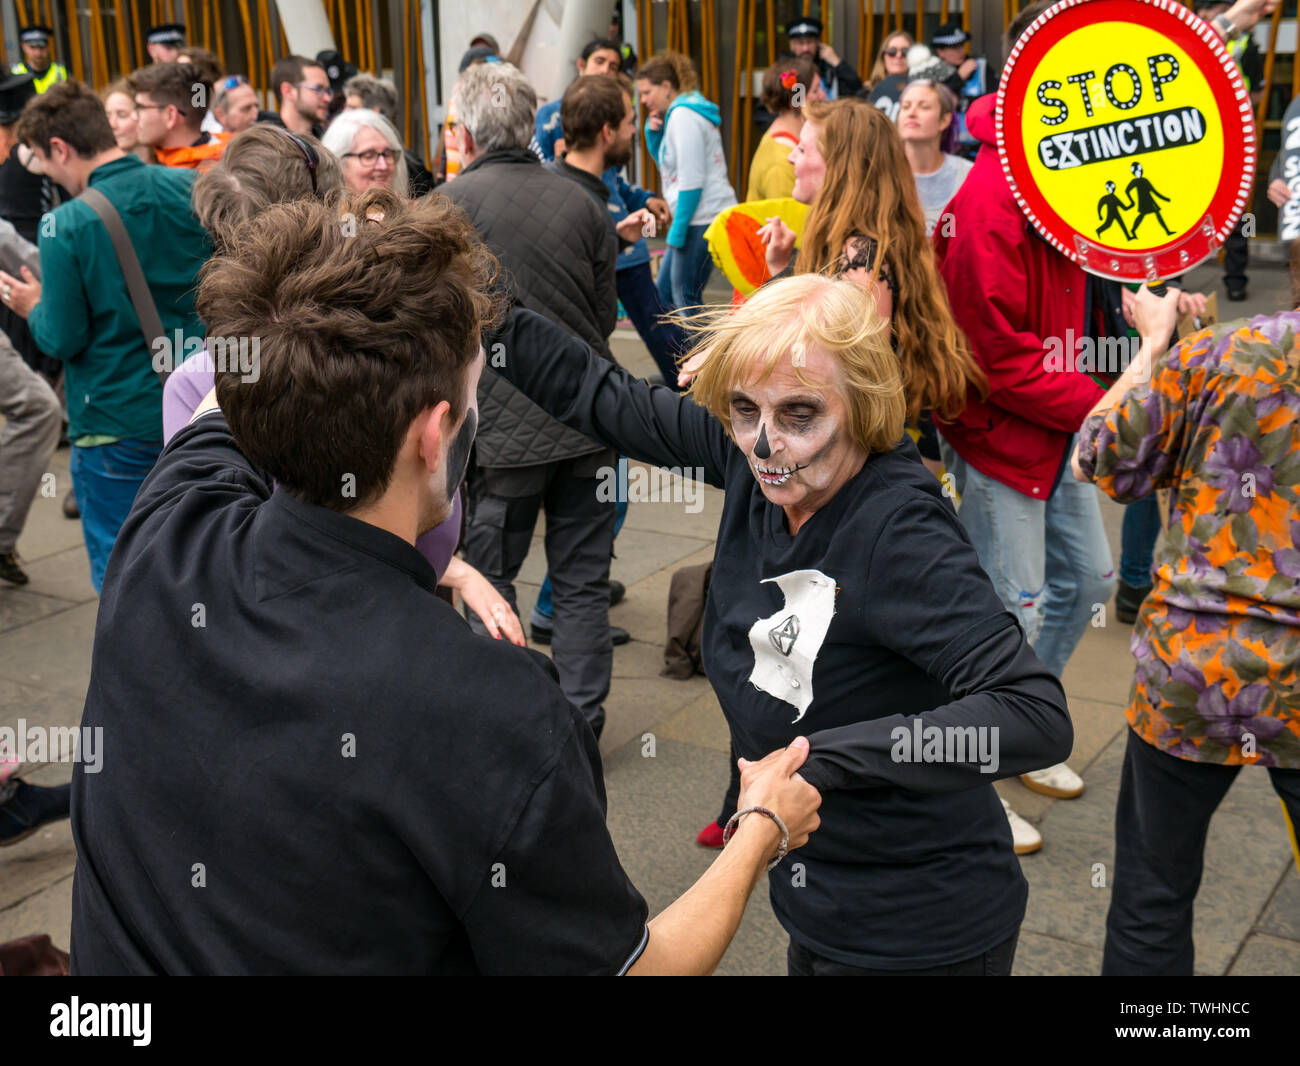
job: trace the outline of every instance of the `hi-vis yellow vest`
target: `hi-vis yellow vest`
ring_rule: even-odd
[[[50,86],[59,81],[67,80],[67,70],[62,64],[52,63],[44,74],[37,77],[33,84],[36,92],[40,94],[46,91]],[[19,63],[12,66],[11,73],[16,74],[23,74],[30,73],[25,63]]]

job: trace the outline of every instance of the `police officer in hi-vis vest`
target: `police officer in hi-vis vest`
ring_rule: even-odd
[[[11,67],[12,74],[33,74],[36,93],[43,93],[53,84],[67,79],[67,70],[62,64],[51,62],[50,41],[53,31],[48,26],[32,25],[21,29],[19,35],[24,61]]]

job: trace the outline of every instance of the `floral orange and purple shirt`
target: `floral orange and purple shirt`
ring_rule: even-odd
[[[1300,769],[1300,349],[1300,310],[1212,327],[1186,338],[1156,363],[1150,383],[1134,387],[1110,413],[1091,415],[1080,431],[1079,465],[1104,492],[1121,502],[1131,502],[1165,487],[1171,490],[1170,513],[1154,554],[1152,590],[1143,604],[1130,643],[1137,662],[1127,716],[1132,727],[1145,741],[1172,755],[1193,761]]]

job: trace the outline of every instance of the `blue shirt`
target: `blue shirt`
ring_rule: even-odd
[[[561,121],[561,99],[557,98],[541,106],[535,116],[535,140],[541,151],[543,162],[552,162],[555,158],[555,142],[563,136]]]
[[[629,184],[623,177],[619,168],[611,167],[602,174],[602,180],[610,191],[608,206],[611,219],[615,226],[631,213],[644,207],[653,194],[637,186]],[[619,253],[615,269],[619,271],[649,263],[649,253],[645,239],[641,238]]]

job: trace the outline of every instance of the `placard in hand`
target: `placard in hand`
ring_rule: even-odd
[[[1043,237],[1089,272],[1122,280],[1153,280],[1182,273],[1216,252],[1244,212],[1255,175],[1256,135],[1248,92],[1237,66],[1211,27],[1175,0],[1063,0],[1035,20],[1007,60],[998,91],[997,138],[1004,171],[1023,211]]]

